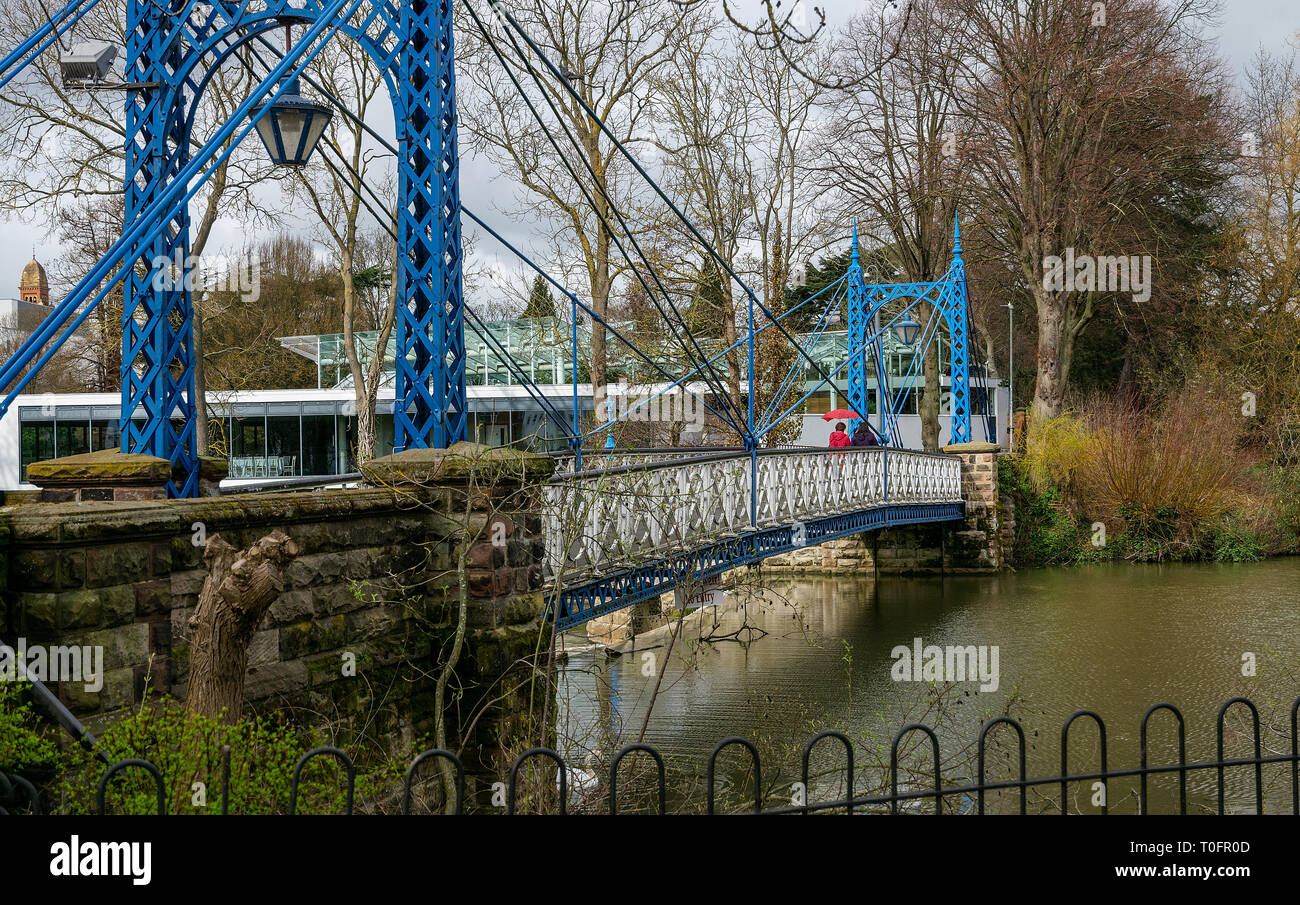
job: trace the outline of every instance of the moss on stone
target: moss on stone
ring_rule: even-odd
[[[362,467],[362,472],[369,483],[381,486],[430,485],[447,482],[462,482],[471,478],[484,483],[502,480],[529,482],[545,480],[554,472],[555,463],[551,457],[503,447],[491,447],[467,441],[461,441],[446,449],[413,449],[377,458]]]
[[[104,483],[163,484],[170,478],[172,467],[168,459],[142,454],[129,454],[113,449],[57,458],[33,463],[28,466],[27,475],[29,482],[43,487],[55,485],[66,486]]]

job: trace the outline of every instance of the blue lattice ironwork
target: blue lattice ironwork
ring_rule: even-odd
[[[261,116],[328,41],[340,33],[357,42],[376,63],[390,91],[399,131],[398,223],[402,253],[398,271],[396,448],[449,445],[465,436],[462,264],[451,0],[278,0],[233,4],[186,0],[178,7],[149,0],[128,0],[125,194],[126,215],[122,237],[0,369],[0,382],[11,386],[0,403],[3,411],[120,279],[124,292],[121,437],[123,451],[159,455],[173,462],[172,496],[194,496],[199,488],[195,435],[193,312],[189,290],[189,201],[253,128],[248,118]],[[292,24],[306,26],[262,81],[196,151],[192,134],[199,97],[224,61],[251,41],[280,57],[265,33]],[[0,62],[0,80],[10,81],[97,1],[74,0]]]
[[[197,495],[198,467],[195,442],[192,307],[188,281],[189,218],[187,205],[171,210],[129,254],[124,286],[120,432],[123,452],[146,453],[171,460],[173,467],[170,496]],[[182,68],[180,27],[159,6],[147,0],[130,0],[128,5],[127,78],[134,83],[155,83],[158,87],[129,91],[126,108],[125,212],[127,224],[140,218],[150,202],[184,165],[187,148],[184,108],[170,103],[171,93],[162,87],[175,84]],[[133,419],[138,410],[144,419]]]
[[[755,531],[698,547],[669,558],[622,570],[570,587],[561,588],[553,603],[557,628],[562,631],[607,614],[659,596],[686,582],[696,583],[783,553],[872,530],[894,526],[953,521],[964,518],[964,502],[892,504],[800,522],[798,526],[788,525]]]
[[[952,425],[950,443],[971,442],[971,396],[970,391],[968,301],[959,225],[954,219],[954,249],[952,263],[942,278],[936,281],[893,284],[865,284],[859,257],[857,231],[854,227],[852,256],[846,283],[849,348],[847,392],[851,408],[861,413],[868,412],[868,358],[873,362],[881,401],[880,414],[882,433],[887,441],[897,437],[897,404],[890,396],[881,338],[892,323],[900,321],[922,301],[929,302],[935,315],[922,325],[917,362],[923,357],[929,343],[933,342],[941,319],[949,344]],[[891,322],[881,325],[878,316],[889,303],[902,303],[893,307]],[[903,392],[913,390],[914,373]]]
[[[465,438],[466,420],[463,267],[460,218],[459,169],[456,129],[452,1],[413,0],[402,5],[402,27],[410,42],[400,56],[401,92],[397,106],[400,156],[398,221],[399,245],[407,251],[398,285],[395,420],[395,449],[444,447]]]
[[[326,31],[325,40],[338,31],[359,44],[381,70],[393,101],[400,149],[397,209],[401,248],[398,283],[395,431],[397,449],[447,445],[465,437],[464,357],[460,219],[450,0],[395,3],[369,1],[352,5],[355,13]],[[187,40],[170,45],[156,5],[144,0],[131,1],[153,15],[141,29],[146,66],[173,69],[156,79],[174,88],[158,92],[135,92],[192,127],[194,106],[212,73],[232,52],[274,28],[293,22],[307,24],[320,22],[331,5],[321,0],[284,0],[236,10],[192,0],[181,19]],[[170,371],[184,375],[187,405],[192,393],[189,298],[184,295],[172,304],[134,281],[128,290],[126,323],[151,321],[160,306],[184,313],[171,319],[184,338],[186,357],[175,359]],[[147,448],[142,440],[158,435],[167,443],[168,431],[156,424],[158,406],[147,407],[145,428],[128,433],[126,421],[135,407],[127,397],[128,373],[124,364],[123,450],[163,453],[157,443]],[[141,336],[130,350],[138,374],[157,370],[158,346]],[[188,444],[173,443],[167,452],[183,473],[195,474],[191,425]],[[167,242],[184,260],[189,232],[179,224]],[[173,489],[179,495],[191,495],[196,490],[196,477]],[[154,140],[152,131],[136,142],[148,148]],[[173,158],[181,159],[187,145],[181,141]],[[192,403],[181,423],[192,425]],[[167,46],[187,48],[182,52],[166,50]]]

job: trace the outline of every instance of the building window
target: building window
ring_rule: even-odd
[[[90,433],[91,451],[96,451],[108,449],[116,449],[120,447],[120,433],[118,424],[116,420],[92,420],[90,424]]]
[[[375,414],[375,439],[374,456],[379,457],[391,454],[394,450],[395,434],[394,417],[390,414]]]
[[[56,448],[60,457],[84,454],[90,452],[89,422],[56,422]]]
[[[55,454],[55,425],[51,422],[24,422],[21,427],[20,479],[25,482],[28,464],[52,458]]]
[[[338,473],[337,452],[334,415],[305,415],[302,419],[302,465],[299,473],[305,475],[330,475]]]
[[[901,415],[918,415],[918,403],[919,391],[913,388],[904,390],[896,390],[893,395],[893,407],[896,414]]]
[[[296,476],[302,474],[302,452],[300,446],[300,418],[296,416],[276,416],[266,418],[268,469],[268,476]]]
[[[831,393],[828,389],[814,393],[807,399],[805,412],[809,414],[824,414],[831,411]],[[788,394],[787,400],[782,400],[783,409],[791,404],[797,397],[789,398],[793,394]]]

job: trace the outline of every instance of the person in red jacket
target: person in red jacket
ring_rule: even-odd
[[[842,422],[837,422],[834,429],[829,438],[829,447],[836,448],[847,447],[851,445],[851,439],[845,431],[845,424]]]

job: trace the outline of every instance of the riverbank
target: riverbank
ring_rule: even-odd
[[[1014,563],[1017,567],[1108,561],[1151,562],[1252,562],[1269,557],[1300,553],[1300,449],[1270,430],[1252,404],[1237,406],[1237,390],[1223,381],[1189,381],[1146,403],[1127,397],[1093,397],[1077,409],[1029,422],[1017,455],[999,457],[999,492],[1015,509]]]
[[[1015,568],[1107,562],[1255,562],[1271,557],[1300,555],[1300,468],[1265,465],[1244,469],[1226,510],[1197,519],[1173,504],[1145,508],[1120,506],[1113,511],[1089,511],[1087,505],[1051,481],[1036,487],[1029,468],[1021,457],[1005,456],[999,458],[999,486],[1007,508],[1015,512],[1011,562]]]

